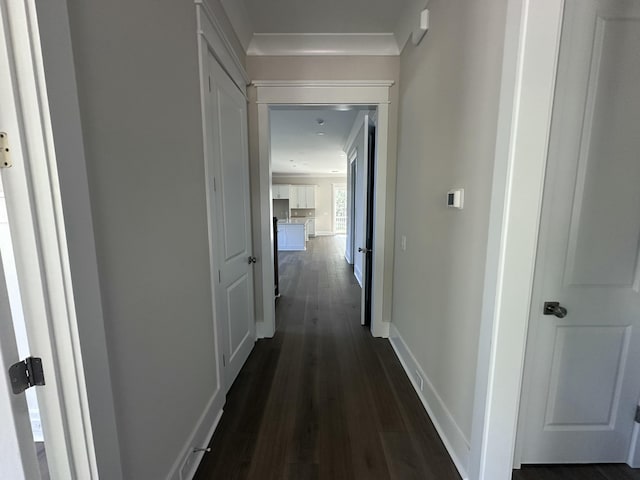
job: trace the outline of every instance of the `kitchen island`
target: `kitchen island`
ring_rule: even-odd
[[[306,243],[308,240],[308,232],[307,228],[309,220],[304,218],[291,218],[288,220],[278,220],[277,224],[278,250],[285,251],[302,251],[306,250]]]

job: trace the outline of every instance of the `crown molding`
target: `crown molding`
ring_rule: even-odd
[[[252,56],[388,56],[396,56],[401,53],[394,33],[267,33],[255,33],[247,50],[247,55]]]

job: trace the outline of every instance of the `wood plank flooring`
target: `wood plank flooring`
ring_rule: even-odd
[[[520,470],[514,470],[512,480],[640,480],[640,469],[633,469],[625,465],[569,465],[525,466]]]
[[[344,237],[320,237],[310,240],[307,252],[280,252],[280,284],[282,297],[277,306],[278,331],[273,339],[259,341],[229,392],[224,413],[211,443],[212,452],[205,455],[195,478],[199,480],[221,479],[298,480],[396,479],[401,480],[460,480],[459,475],[387,340],[373,338],[367,329],[360,326],[360,289],[343,255]]]

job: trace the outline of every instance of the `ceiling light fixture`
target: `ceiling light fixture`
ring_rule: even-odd
[[[323,126],[325,124],[325,120],[321,118],[318,118],[316,121],[318,125]]]
[[[323,136],[326,134],[323,132],[317,132],[317,135],[319,136]]]
[[[353,108],[351,106],[347,105],[337,105],[335,108],[335,110],[340,111],[344,111],[342,112],[349,111]]]

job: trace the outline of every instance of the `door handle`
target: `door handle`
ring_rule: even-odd
[[[543,313],[545,315],[553,315],[559,318],[564,318],[568,313],[566,308],[561,306],[558,302],[544,302]]]
[[[255,256],[249,256],[248,259],[248,264],[252,264],[257,263],[257,260]]]
[[[373,252],[372,251],[372,249],[365,248],[359,247],[357,252],[366,253],[364,254]]]

